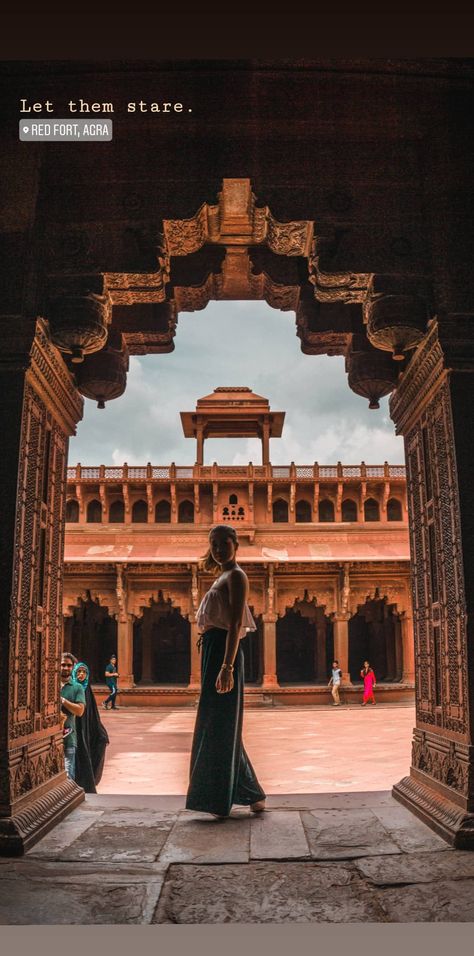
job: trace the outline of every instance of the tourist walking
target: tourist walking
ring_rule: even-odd
[[[83,662],[79,662],[73,667],[72,678],[84,688],[86,705],[84,713],[76,719],[77,742],[75,776],[76,782],[83,788],[86,793],[96,793],[96,786],[100,781],[102,775],[105,758],[106,747],[109,742],[107,731],[101,722],[96,701],[89,682],[89,667]]]
[[[341,703],[339,693],[342,676],[342,672],[336,659],[332,665],[332,673],[328,684],[331,688],[331,692],[333,699],[333,705],[338,707]]]
[[[376,684],[375,674],[369,662],[365,661],[362,669],[360,672],[360,676],[362,677],[364,686],[362,706],[365,706],[369,701],[374,705],[376,703],[373,690]]]
[[[72,672],[76,658],[66,652],[62,654],[60,667],[61,675],[61,684],[60,701],[62,713],[67,715],[63,725],[63,733],[65,768],[67,776],[75,781],[75,770],[77,743],[76,718],[83,715],[85,707],[85,692],[82,686],[72,680]]]
[[[202,682],[193,740],[190,767],[190,779],[186,802],[187,809],[207,812],[222,818],[228,817],[233,804],[247,805],[254,813],[265,810],[265,794],[259,783],[242,743],[242,733],[244,694],[244,659],[240,641],[248,630],[257,630],[247,604],[248,590],[248,578],[236,560],[238,545],[237,535],[233,526],[217,525],[211,529],[209,536],[209,548],[203,560],[203,569],[220,573],[200,604],[197,614],[197,625],[202,634],[198,643],[202,649],[201,675]]]
[[[107,710],[110,703],[111,709],[118,709],[116,705],[116,698],[118,691],[117,683],[119,676],[117,669],[117,657],[113,654],[105,670],[105,681],[110,691],[109,696],[103,701],[103,705]]]

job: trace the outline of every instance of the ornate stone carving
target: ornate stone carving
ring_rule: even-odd
[[[361,303],[365,300],[371,277],[371,273],[331,272],[324,272],[321,268],[321,256],[330,240],[326,237],[318,236],[313,244],[309,258],[309,281],[313,284],[315,298],[321,302]]]
[[[412,766],[416,769],[431,776],[436,780],[467,798],[469,794],[469,748],[452,740],[442,740],[437,736],[415,730],[412,745]]]
[[[356,393],[369,399],[369,409],[378,409],[380,398],[390,393],[396,385],[398,374],[398,368],[389,355],[378,350],[365,351],[355,351],[351,350],[346,358],[346,369],[349,387]]]
[[[140,303],[160,303],[166,300],[166,286],[169,281],[170,275],[169,258],[164,255],[158,259],[159,264],[158,271],[151,273],[105,273],[104,277],[112,304],[128,306]]]
[[[58,349],[71,354],[71,360],[78,363],[82,362],[84,355],[100,350],[106,343],[109,325],[111,320],[111,301],[103,275],[82,276],[64,277],[50,282],[50,292],[47,308],[51,339]]]
[[[75,435],[77,422],[82,418],[84,404],[83,400],[76,390],[72,377],[61,356],[52,343],[49,326],[44,320],[38,319],[36,326],[36,333],[31,352],[29,369],[27,375],[28,380],[36,392],[52,410],[56,418],[63,428],[66,435]]]
[[[268,245],[271,250],[279,255],[308,257],[313,237],[313,223],[308,221],[281,223],[276,221],[268,210],[266,210],[267,232],[266,236]]]
[[[412,421],[419,418],[424,407],[441,377],[446,374],[443,368],[443,355],[438,336],[438,326],[436,321],[432,320],[428,325],[428,335],[416,350],[407,368],[401,375],[397,388],[392,394],[389,404],[391,416],[396,426],[396,434],[406,434]]]
[[[105,347],[89,356],[77,367],[76,377],[79,389],[83,395],[97,402],[97,407],[102,410],[105,406],[105,402],[121,396],[125,390],[129,364],[127,348],[120,333],[111,332]]]
[[[313,223],[308,221],[280,223],[275,220],[267,207],[257,208],[249,179],[224,179],[218,205],[214,206],[204,203],[193,218],[186,220],[164,220],[163,225],[167,253],[171,256],[183,256],[197,251],[206,243],[215,243],[229,247],[233,245],[247,246],[265,243],[277,254],[291,256],[308,256],[313,233]]]
[[[279,285],[264,273],[255,275],[250,272],[250,262],[246,250],[239,249],[239,254],[234,256],[227,254],[224,260],[222,273],[209,275],[203,285],[198,287],[175,287],[174,294],[178,312],[190,312],[203,310],[211,300],[265,300],[271,307],[284,311],[296,311],[299,297],[299,287]]]

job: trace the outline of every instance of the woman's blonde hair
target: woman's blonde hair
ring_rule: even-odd
[[[220,565],[215,560],[212,555],[210,546],[200,561],[200,567],[201,570],[217,574],[220,570]],[[232,525],[223,525],[219,524],[214,526],[210,529],[209,536],[214,532],[219,531],[225,532],[227,536],[232,539],[236,548],[238,547],[238,540],[236,531]]]

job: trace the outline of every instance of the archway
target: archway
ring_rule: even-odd
[[[331,621],[325,614],[325,608],[319,605],[305,593],[304,599],[296,599],[292,607],[287,607],[284,615],[279,616],[276,626],[276,641],[277,675],[280,684],[327,684],[334,652],[333,630]]]
[[[67,440],[82,412],[75,383],[86,389],[87,363],[74,380],[57,348],[68,353],[72,362],[104,345],[111,320],[119,339],[119,349],[110,344],[104,351],[125,370],[127,347],[169,349],[178,311],[211,297],[261,296],[295,311],[303,349],[345,353],[351,387],[368,396],[372,403],[396,385],[391,404],[392,417],[405,437],[410,491],[409,503],[414,564],[414,611],[417,658],[417,714],[411,775],[395,787],[395,795],[458,845],[472,845],[473,824],[471,689],[468,615],[474,590],[467,550],[473,523],[469,486],[470,464],[466,438],[472,425],[470,358],[472,337],[468,300],[458,296],[446,274],[434,291],[416,269],[377,272],[369,253],[366,270],[336,271],[334,236],[313,238],[312,221],[279,223],[268,211],[256,216],[248,180],[242,190],[233,189],[219,217],[206,205],[190,218],[163,222],[166,246],[159,270],[140,273],[130,267],[112,273],[79,250],[79,261],[63,263],[59,279],[53,241],[52,259],[41,260],[48,290],[42,311],[49,324],[38,323],[36,334],[30,317],[40,312],[40,302],[31,304],[19,339],[4,344],[5,411],[12,439],[13,476],[6,479],[8,509],[3,548],[9,594],[1,613],[12,638],[3,654],[1,696],[13,702],[3,720],[2,739],[7,740],[2,772],[4,847],[20,851],[83,797],[64,777],[61,762],[57,678],[53,675],[59,652],[58,585],[61,568],[61,530],[64,507],[63,482]],[[175,270],[166,299],[172,258],[201,252],[205,245],[200,283],[190,281],[197,260]],[[152,326],[149,339],[123,313],[124,304],[144,304],[141,329]],[[245,254],[236,248],[236,220],[256,248]],[[386,352],[402,363],[400,379]],[[100,496],[90,509],[91,521],[97,520]],[[31,672],[33,679],[16,681],[17,664],[22,675]],[[298,278],[295,258],[303,268],[304,281]],[[281,280],[286,268],[289,274],[286,286]]]
[[[399,617],[394,607],[387,604],[386,600],[379,598],[373,598],[358,608],[356,614],[352,616],[349,622],[349,672],[353,682],[360,682],[360,671],[364,661],[368,660],[374,669],[378,682],[401,682],[403,672],[402,645]]]
[[[105,668],[112,654],[117,654],[117,622],[109,613],[109,609],[100,605],[99,599],[92,599],[91,593],[88,589],[82,596],[78,598],[76,606],[71,608],[72,614],[65,617],[64,636],[64,649],[70,651],[81,661],[86,661],[90,669],[90,682],[103,684]]]
[[[179,608],[173,606],[171,599],[165,600],[163,593],[159,590],[157,600],[151,599],[148,607],[143,608],[142,616],[137,619],[134,626],[133,645],[133,671],[136,684],[187,685],[189,681],[191,661],[190,650],[190,623],[181,613]]]

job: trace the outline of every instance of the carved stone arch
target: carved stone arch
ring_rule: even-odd
[[[387,606],[393,608],[393,613],[400,614],[411,609],[411,602],[408,588],[405,584],[392,583],[388,584],[378,583],[373,583],[364,588],[351,588],[348,609],[352,617],[360,611],[367,604],[372,601],[381,600],[386,602]]]
[[[315,584],[310,584],[309,588],[304,582],[300,583],[295,581],[294,585],[279,585],[277,590],[276,611],[279,618],[284,617],[287,610],[294,610],[297,605],[304,602],[323,609],[326,616],[328,616],[336,611],[337,607],[335,590],[330,588],[326,585],[319,587]]]
[[[128,602],[128,612],[133,615],[137,621],[143,619],[144,613],[147,610],[159,607],[163,609],[163,612],[177,610],[183,617],[188,618],[193,611],[191,596],[188,593],[189,589],[177,588],[165,585],[156,589],[147,589],[129,593]]]

